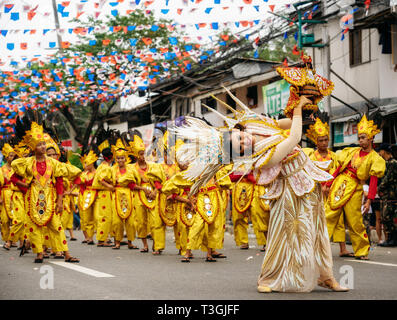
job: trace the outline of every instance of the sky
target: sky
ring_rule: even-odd
[[[67,1],[55,0],[56,6],[60,8],[58,15],[61,29],[55,30],[55,21],[52,0],[0,0],[0,64],[2,69],[9,69],[11,60],[21,61],[38,56],[42,57],[55,52],[50,47],[57,43],[57,33],[62,37],[62,41],[77,42],[77,36],[69,33],[69,29],[79,25],[69,21],[80,13],[80,19],[85,20],[88,15],[97,16],[98,19],[106,19],[106,15],[111,15],[112,10],[117,10],[119,14],[125,15],[127,11],[139,8],[153,11],[156,17],[169,19],[177,23],[177,27],[186,32],[193,42],[207,42],[212,41],[210,37],[226,27],[235,33],[246,34],[251,32],[250,27],[236,26],[239,21],[259,21],[263,23],[270,22],[269,18],[274,17],[269,12],[272,4],[275,12],[286,9],[286,4],[296,3],[296,0],[180,0],[153,0],[149,1],[129,0],[71,0]],[[218,22],[220,30],[212,30],[208,24]],[[194,24],[207,23],[206,27],[198,29]],[[28,19],[28,12],[33,16],[32,20]]]

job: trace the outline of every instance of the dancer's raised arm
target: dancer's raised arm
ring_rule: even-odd
[[[275,152],[271,159],[264,167],[271,167],[277,164],[283,160],[293,149],[296,145],[300,142],[302,133],[302,107],[307,104],[312,102],[305,96],[301,96],[298,106],[294,108],[290,134],[289,137],[277,145]]]

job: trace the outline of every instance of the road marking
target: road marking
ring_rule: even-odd
[[[105,278],[116,277],[113,275],[101,272],[91,269],[74,264],[65,262],[62,262],[50,261],[50,263],[57,265],[74,270],[75,271],[87,274],[91,276],[97,277],[100,278]]]
[[[360,262],[370,264],[382,265],[386,266],[390,266],[397,267],[397,264],[386,263],[376,262],[371,261],[357,260],[344,260],[347,261],[356,262]]]

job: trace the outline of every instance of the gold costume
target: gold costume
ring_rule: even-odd
[[[311,148],[303,148],[302,150],[307,154],[312,161],[325,162],[329,162],[328,166],[321,168],[331,174],[334,173],[338,166],[338,161],[336,153],[329,150],[327,155],[324,159],[318,151]],[[330,239],[332,238],[334,242],[346,242],[346,237],[344,220],[344,216],[345,215],[341,214],[338,222]],[[329,203],[328,198],[324,199],[325,212],[328,213],[329,207]],[[327,220],[327,213],[326,217]]]
[[[234,230],[234,234],[236,245],[240,246],[244,244],[248,244],[248,221],[250,216],[258,245],[262,246],[266,244],[266,240],[265,233],[268,229],[269,211],[268,201],[260,198],[265,192],[265,187],[257,185],[254,181],[250,181],[246,176],[234,184],[232,195],[232,215]],[[243,175],[243,172],[239,173],[237,170],[236,176]]]
[[[159,195],[157,194],[156,199],[152,200],[148,199],[142,190],[133,190],[133,198],[136,221],[137,238],[146,238],[149,230],[148,225],[150,225],[150,231],[152,232],[152,236],[155,242],[155,246],[154,250],[160,250],[164,249],[165,243],[165,232],[162,221],[158,212],[158,199]],[[133,169],[136,185],[149,189],[152,191],[155,189],[154,181],[162,181],[164,178],[164,173],[161,168],[160,164],[148,162],[146,164],[146,169],[142,169],[137,162],[133,164]]]
[[[38,172],[36,158],[34,157],[16,159],[12,163],[12,167],[15,173],[26,181],[30,186],[25,197],[25,203],[26,213],[28,217],[26,220],[26,229],[30,240],[32,244],[33,253],[39,253],[43,252],[43,246],[44,240],[50,240],[52,244],[52,249],[57,252],[68,251],[67,243],[59,214],[55,212],[56,200],[55,179],[63,177],[68,174],[65,164],[46,156],[45,165],[46,170],[43,176]],[[48,235],[45,235],[45,227],[47,227]]]
[[[95,200],[94,206],[94,210],[97,230],[96,237],[99,242],[103,242],[106,241],[111,231],[112,221],[112,209],[113,205],[112,200],[112,192],[110,191],[99,182],[105,180],[108,184],[112,184],[113,179],[111,166],[104,160],[97,168],[92,186],[93,189],[97,191],[97,196]]]
[[[77,202],[80,216],[80,220],[81,230],[87,233],[88,238],[92,239],[94,235],[96,228],[96,222],[95,217],[98,215],[94,212],[95,208],[94,204],[97,196],[97,190],[93,189],[92,185],[96,172],[83,171],[80,177],[80,190]]]
[[[210,180],[204,188],[200,188],[198,193],[195,196],[197,200],[196,206],[197,210],[196,214],[194,216],[193,224],[189,231],[187,249],[195,250],[200,249],[204,250],[204,246],[213,249],[219,249],[223,248],[225,220],[225,202],[222,196],[224,190],[228,190],[233,186],[228,175],[226,175],[228,170],[224,168],[216,173],[215,177]],[[204,239],[206,235],[208,239]],[[191,181],[191,186],[194,184]]]
[[[385,161],[373,150],[368,154],[360,157],[360,147],[346,148],[338,155],[340,169],[339,174],[335,179],[332,184],[329,195],[329,206],[326,212],[328,229],[329,235],[332,235],[343,211],[344,211],[347,224],[350,234],[353,248],[356,257],[368,255],[370,246],[367,234],[363,224],[361,208],[363,192],[362,184],[372,176],[379,178],[383,176],[385,169]],[[357,172],[352,172],[351,168]]]
[[[135,182],[133,165],[127,163],[126,166],[125,171],[121,171],[117,164],[112,167],[113,186],[114,184],[116,189],[113,196],[113,210],[112,227],[114,235],[116,241],[122,241],[125,229],[128,241],[134,241],[136,236],[135,223],[135,217],[133,207],[133,193],[128,185]]]
[[[175,242],[176,249],[180,249],[180,243],[177,218],[176,207],[174,201],[167,201],[167,197],[164,192],[162,187],[159,196],[159,213],[162,220],[165,226],[173,227]],[[177,164],[172,164],[170,165],[166,163],[162,163],[161,165],[163,169],[165,175],[165,179],[164,184],[175,175],[179,170]]]
[[[63,200],[63,210],[61,216],[61,220],[63,228],[68,230],[73,229],[73,220],[75,208],[74,202],[74,196],[70,194],[64,195]],[[74,179],[78,177],[81,173],[81,170],[75,166],[69,163],[65,163],[66,171],[67,169],[67,174],[63,178],[64,192],[69,191],[72,186]]]
[[[186,255],[187,246],[187,242],[189,231],[193,223],[194,217],[196,213],[193,211],[183,202],[174,201],[173,205],[173,209],[175,213],[176,217],[176,226],[178,237],[177,249],[179,249],[182,255]],[[162,193],[167,197],[174,194],[182,197],[188,200],[188,194],[190,191],[191,182],[185,179],[181,173],[177,173],[165,182],[162,189]]]

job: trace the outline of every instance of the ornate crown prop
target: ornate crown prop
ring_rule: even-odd
[[[305,110],[317,111],[318,109],[317,103],[321,101],[323,97],[331,94],[334,88],[333,82],[317,74],[311,66],[312,61],[310,56],[303,56],[302,59],[305,67],[279,67],[275,69],[280,75],[284,79],[290,84],[290,96],[284,112],[287,117],[292,118],[294,108],[298,105],[300,95],[312,95],[311,99],[314,103],[303,106]]]

